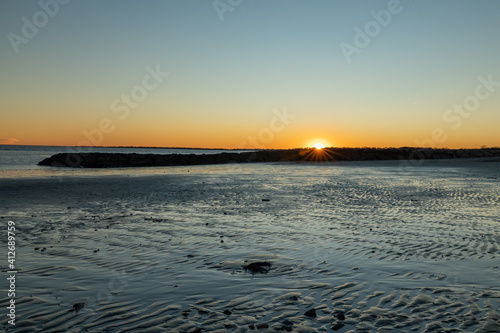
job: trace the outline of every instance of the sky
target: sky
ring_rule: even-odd
[[[48,0],[33,1],[3,0],[0,4],[0,144],[130,146],[232,148],[288,148],[312,146],[317,142],[336,147],[392,147],[411,146],[466,148],[500,145],[500,42],[499,1],[429,0],[342,1],[324,0],[217,0],[213,1],[175,0],[150,1]]]

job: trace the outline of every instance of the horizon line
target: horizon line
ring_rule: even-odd
[[[196,147],[176,147],[154,146],[80,146],[58,145],[31,145],[17,144],[4,144],[0,143],[0,146],[21,146],[25,147],[29,146],[42,147],[57,147],[96,148],[132,148],[155,149],[178,149],[201,150],[233,150],[238,151],[271,150],[282,150],[305,149],[313,149],[314,147],[279,148],[218,148]],[[325,147],[322,149],[356,149],[354,148],[363,149],[446,149],[450,150],[473,149],[499,149],[500,146],[490,146],[482,145],[484,146],[473,148],[468,148],[430,147],[406,146],[401,146],[397,147],[393,146],[378,147],[372,146],[344,147]]]

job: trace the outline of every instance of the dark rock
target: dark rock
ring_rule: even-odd
[[[402,147],[402,148],[324,148],[320,157],[317,152],[313,149],[265,150],[252,152],[238,153],[201,154],[167,154],[159,155],[155,154],[97,153],[59,153],[43,160],[38,163],[40,165],[58,167],[71,167],[96,168],[119,167],[173,166],[213,164],[235,163],[270,162],[326,162],[347,160],[352,161],[379,160],[414,160],[444,158],[491,157],[500,156],[500,150],[491,148],[479,149],[461,149],[457,150],[449,149],[417,148]]]
[[[345,315],[343,311],[336,311],[334,315],[335,315],[336,318],[343,321],[344,319],[345,321]]]
[[[76,311],[77,312],[84,308],[85,304],[85,302],[76,302],[78,303],[74,303],[72,311]]]
[[[344,327],[345,324],[341,322],[337,322],[339,323],[335,323],[332,327],[332,330],[335,331],[336,331]]]
[[[269,328],[268,324],[266,323],[260,323],[262,324],[257,324],[256,327],[258,329],[262,329]]]
[[[304,315],[310,317],[314,318],[317,317],[316,311],[313,307],[313,309],[311,309],[304,313]]]
[[[250,271],[252,274],[261,273],[263,274],[268,273],[271,268],[271,263],[265,261],[263,262],[256,262],[248,264],[243,266],[244,269]]]
[[[223,314],[227,315],[231,315],[233,313],[229,310],[227,309],[223,311]]]
[[[200,328],[194,328],[189,332],[192,333],[202,333],[202,329]]]

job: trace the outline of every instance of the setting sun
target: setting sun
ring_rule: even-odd
[[[321,143],[316,143],[312,146],[316,149],[321,149],[325,148],[325,145]]]

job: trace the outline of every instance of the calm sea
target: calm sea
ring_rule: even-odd
[[[95,174],[121,174],[125,170],[132,171],[128,169],[119,168],[104,170],[93,170],[95,171],[64,168],[58,168],[43,166],[38,166],[37,163],[48,157],[58,153],[73,152],[95,152],[118,153],[168,154],[212,154],[216,153],[227,152],[227,150],[189,149],[149,148],[107,147],[75,147],[53,146],[4,145],[0,145],[0,178],[44,176],[56,176],[64,174],[69,174],[82,175],[90,173]],[[133,172],[158,172],[160,168],[138,168]],[[178,170],[175,168],[161,167],[162,170]]]

